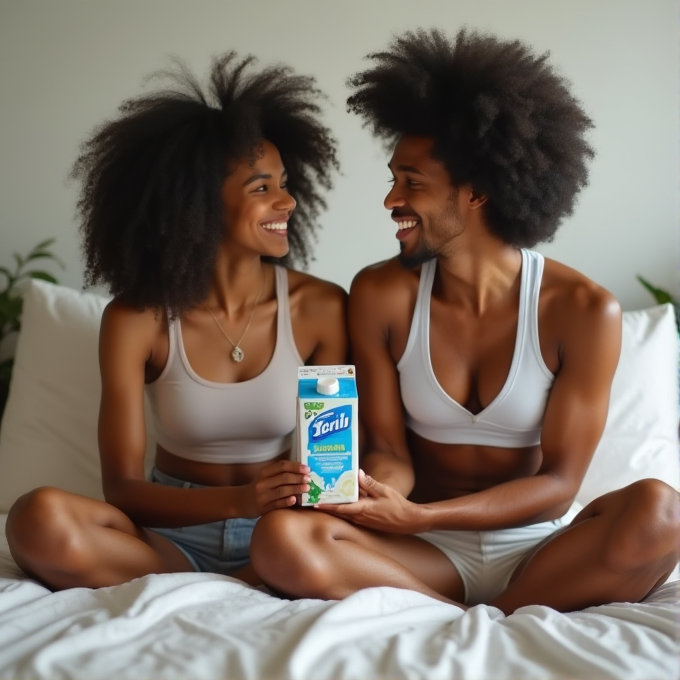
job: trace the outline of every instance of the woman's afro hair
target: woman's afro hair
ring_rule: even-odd
[[[403,134],[434,138],[433,156],[444,164],[455,186],[469,184],[477,193],[486,195],[485,217],[490,230],[503,241],[517,247],[527,247],[552,239],[563,217],[572,213],[577,192],[588,183],[587,161],[595,154],[583,136],[594,125],[568,90],[568,83],[547,63],[548,54],[537,56],[519,40],[507,41],[463,29],[451,40],[438,30],[420,30],[395,38],[387,51],[369,54],[373,66],[347,80],[354,93],[348,100],[348,110],[362,116],[371,131],[391,146]]]
[[[321,190],[332,188],[332,172],[338,169],[336,142],[319,118],[321,94],[312,78],[294,74],[290,68],[280,65],[254,70],[254,57],[239,58],[231,51],[215,59],[205,89],[178,59],[173,70],[154,75],[170,82],[170,87],[124,101],[116,118],[101,125],[83,145],[71,176],[82,181],[78,209],[86,264],[85,277],[88,285],[105,284],[113,295],[122,295],[136,308],[162,307],[177,315],[206,297],[224,227],[221,188],[231,163],[245,159],[254,161],[261,151],[261,141],[268,140],[278,148],[288,175],[288,188],[298,204],[288,224],[289,253],[283,263],[307,265],[318,215],[326,206]]]

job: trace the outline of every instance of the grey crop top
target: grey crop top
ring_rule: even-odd
[[[184,349],[180,322],[178,318],[169,326],[169,353],[167,363],[161,375],[146,387],[155,429],[156,440],[163,448],[179,457],[200,462],[223,464],[264,462],[291,448],[291,433],[295,427],[295,405],[297,389],[297,368],[304,365],[295,346],[290,319],[287,272],[283,267],[275,266],[276,291],[278,304],[276,342],[270,363],[261,374],[250,380],[238,383],[216,383],[201,378],[191,368]]]
[[[541,254],[527,250],[522,250],[520,297],[518,324],[514,353],[506,382],[497,397],[476,416],[451,398],[439,384],[432,368],[429,345],[430,296],[436,268],[436,260],[431,260],[422,266],[417,299],[406,348],[397,366],[400,376],[401,394],[405,409],[406,426],[424,438],[438,443],[483,445],[512,448],[528,447],[539,444],[546,402],[555,377],[545,365],[540,352],[537,317],[538,303],[544,261]]]

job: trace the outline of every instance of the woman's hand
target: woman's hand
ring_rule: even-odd
[[[287,460],[278,460],[263,467],[253,481],[242,487],[243,499],[242,503],[243,509],[242,517],[253,518],[258,517],[272,510],[293,506],[296,502],[296,497],[305,492],[309,491],[310,471],[309,467],[300,463]]]
[[[356,525],[384,532],[403,534],[414,534],[424,530],[420,525],[419,519],[420,513],[420,507],[404,498],[400,493],[390,487],[375,480],[360,470],[358,475],[360,491],[360,500],[354,503],[333,505],[317,505],[317,509],[347,520]]]

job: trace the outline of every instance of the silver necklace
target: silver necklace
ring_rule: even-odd
[[[233,361],[238,363],[242,361],[244,357],[244,353],[240,346],[240,345],[249,329],[253,319],[254,313],[258,303],[267,277],[266,276],[263,270],[263,277],[261,286],[256,298],[247,324],[243,332],[237,342],[235,344],[224,330],[215,316],[204,302],[203,305],[213,319],[219,330],[233,347],[231,354]]]

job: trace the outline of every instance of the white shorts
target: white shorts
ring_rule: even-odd
[[[559,519],[522,527],[491,531],[460,531],[440,530],[421,533],[417,535],[443,552],[455,567],[460,575],[465,589],[464,603],[472,606],[477,604],[488,603],[506,588],[515,569],[528,551],[545,538],[559,529],[569,524],[582,508],[578,503],[574,503],[567,513]]]

